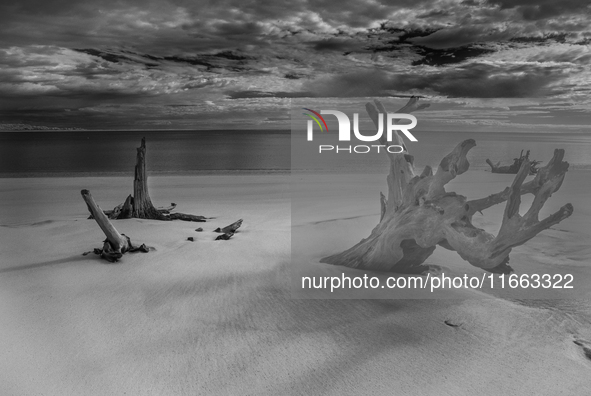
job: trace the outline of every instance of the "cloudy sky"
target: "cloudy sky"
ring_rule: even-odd
[[[0,122],[96,129],[170,129],[259,128],[288,129],[290,107],[304,103],[322,109],[356,97],[394,97],[413,94],[423,95],[433,106],[420,114],[427,129],[587,131],[591,115],[591,6],[587,0],[369,0],[102,0],[24,0],[0,3]],[[383,99],[393,106],[403,99]]]

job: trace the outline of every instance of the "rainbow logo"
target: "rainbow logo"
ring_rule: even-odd
[[[325,128],[328,133],[328,128],[326,123],[323,117],[317,112],[313,110],[307,108],[303,108],[303,109],[315,114],[313,115],[305,113],[301,113],[313,119],[319,126],[322,132],[324,130],[321,123],[320,122],[314,115],[320,118],[320,119],[324,125]]]

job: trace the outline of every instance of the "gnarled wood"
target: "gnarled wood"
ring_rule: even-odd
[[[127,219],[133,217],[134,199],[132,195],[128,195],[128,196],[122,206],[121,210],[117,216],[116,218],[119,219]]]
[[[445,190],[445,184],[468,170],[467,152],[477,144],[471,138],[458,144],[453,151],[442,159],[435,174],[428,166],[419,176],[415,175],[412,158],[406,149],[402,154],[388,154],[390,159],[390,172],[387,179],[389,192],[387,202],[383,203],[380,221],[368,237],[346,251],[322,259],[321,262],[363,269],[413,273],[421,273],[430,269],[422,263],[433,253],[437,245],[457,252],[465,260],[475,266],[491,272],[509,273],[513,270],[508,265],[510,249],[526,242],[540,232],[570,216],[573,211],[572,205],[568,204],[546,219],[539,221],[538,214],[547,199],[560,188],[569,164],[563,161],[564,150],[556,150],[551,161],[539,171],[533,181],[522,183],[532,167],[528,159],[524,160],[512,186],[497,194],[481,199],[469,201],[464,196]],[[474,213],[506,200],[507,204],[499,234],[495,236],[473,226],[471,220]],[[535,195],[534,201],[524,217],[519,215],[520,195],[530,193]],[[365,106],[377,127],[377,113],[386,113],[382,105],[376,100],[375,105],[369,103]],[[417,98],[411,98],[409,104],[396,112],[401,113],[418,109]],[[393,144],[403,145],[398,134]]]
[[[558,179],[563,180],[565,174],[568,169],[569,164],[563,160],[565,153],[563,149],[556,149],[552,158],[547,165],[539,169],[534,179],[521,185],[521,195],[530,193],[535,194],[541,189],[543,185],[551,180]],[[485,209],[495,205],[506,201],[509,197],[512,189],[509,187],[500,192],[481,199],[472,200],[467,202],[470,207],[468,213],[471,218],[476,212],[480,212]]]

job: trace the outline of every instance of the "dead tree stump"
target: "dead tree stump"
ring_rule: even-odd
[[[133,206],[132,217],[138,218],[160,220],[171,220],[167,218],[154,207],[151,201],[148,190],[145,158],[146,152],[145,138],[142,138],[141,145],[137,149],[137,153],[135,169],[135,174],[133,188]]]
[[[120,204],[113,209],[103,212],[111,219],[122,219],[137,218],[167,221],[174,220],[179,220],[197,222],[204,222],[208,219],[203,216],[180,213],[170,213],[176,208],[176,204],[172,203],[169,207],[159,209],[154,206],[151,200],[148,189],[148,178],[146,170],[146,147],[145,138],[142,138],[141,145],[137,149],[136,163],[135,167],[133,189],[133,196],[129,195],[124,203]],[[90,219],[94,218],[94,214],[91,212]]]

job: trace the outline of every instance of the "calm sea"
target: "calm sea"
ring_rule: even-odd
[[[133,175],[136,152],[142,137],[146,136],[148,171],[153,174],[180,174],[248,172],[276,172],[289,171],[292,165],[291,156],[291,137],[289,131],[231,131],[218,130],[214,131],[123,131],[19,132],[0,132],[0,177],[107,175]],[[423,132],[415,134],[420,142],[407,144],[418,168],[428,164],[435,167],[442,157],[463,139],[474,138],[478,145],[468,154],[472,169],[489,169],[485,159],[508,164],[523,150],[531,150],[530,158],[545,161],[551,159],[554,148],[564,148],[572,169],[591,169],[591,136],[586,134],[488,133],[454,133]],[[354,155],[340,154],[333,165],[340,169],[347,168],[370,172],[380,169],[386,172],[387,160],[386,155]],[[298,169],[322,169],[323,165],[294,158],[293,165]]]
[[[133,174],[136,157],[136,148],[140,145],[142,137],[146,137],[147,152],[146,156],[148,172],[153,173],[185,173],[247,171],[266,172],[286,171],[290,169],[290,131],[232,131],[216,130],[214,131],[96,131],[40,132],[10,132],[0,133],[0,176],[71,176],[92,174],[103,175]]]
[[[490,166],[485,162],[488,157],[493,163],[501,162],[502,166],[513,164],[513,159],[519,156],[522,150],[524,154],[530,149],[529,159],[542,161],[541,166],[545,165],[552,157],[555,149],[560,148],[565,150],[565,160],[569,162],[571,169],[591,169],[591,134],[571,133],[550,134],[546,133],[508,133],[432,132],[413,132],[418,142],[405,141],[405,145],[414,159],[415,168],[421,171],[425,165],[431,165],[435,170],[443,157],[452,151],[456,145],[467,139],[475,139],[476,147],[472,148],[468,154],[471,170],[490,170]],[[388,173],[388,157],[383,153],[377,153],[374,148],[367,154],[351,154],[343,150],[338,153],[333,150],[318,154],[318,145],[337,145],[344,150],[359,143],[338,142],[335,134],[319,134],[315,134],[313,144],[295,136],[292,140],[292,166],[294,170],[303,169],[310,171],[326,170],[341,173],[374,173],[378,170]],[[374,142],[359,142],[371,146]]]

